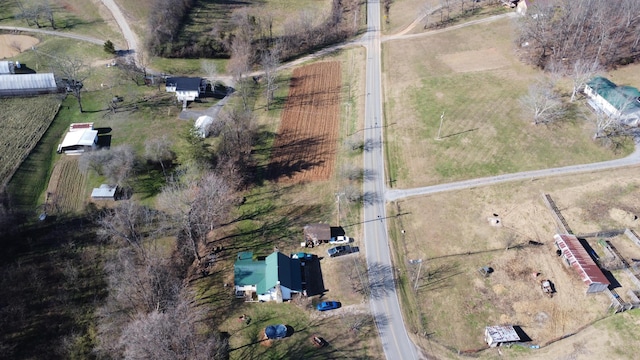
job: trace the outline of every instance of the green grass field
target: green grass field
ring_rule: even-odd
[[[544,75],[514,59],[511,35],[513,31],[511,21],[501,21],[491,24],[471,27],[413,40],[403,40],[384,43],[385,82],[387,91],[386,122],[389,127],[387,134],[387,148],[390,178],[400,187],[422,186],[443,182],[529,170],[601,161],[623,156],[632,150],[630,142],[620,151],[614,152],[591,140],[592,124],[574,116],[548,126],[535,126],[526,118],[518,101],[530,84]],[[485,60],[478,54],[495,54],[495,59]],[[441,140],[436,140],[443,111]],[[576,107],[586,106],[578,101]]]

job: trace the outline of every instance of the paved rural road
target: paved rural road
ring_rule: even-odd
[[[136,64],[140,67],[142,67],[140,63],[140,54],[141,48],[139,44],[138,38],[134,32],[131,29],[126,19],[118,5],[112,0],[102,0],[102,2],[106,8],[110,11],[116,21],[116,22],[121,30],[122,34],[126,41],[128,46],[127,50],[133,51],[134,53],[133,58]]]
[[[363,188],[365,196],[364,219],[364,240],[371,292],[370,306],[375,319],[386,358],[392,360],[411,360],[419,358],[417,348],[408,337],[396,292],[394,274],[387,233],[384,194],[385,189],[384,178],[384,157],[382,145],[382,135],[381,52],[380,29],[380,4],[378,0],[369,0],[367,7],[367,32],[363,38],[367,50],[365,116],[365,143],[373,144],[364,154],[364,169],[375,174],[375,178],[364,183]]]
[[[41,29],[29,28],[10,26],[0,26],[1,30],[15,31],[24,32],[45,34],[49,35],[69,38],[83,41],[88,42],[99,45],[104,45],[105,40],[95,38],[87,36],[57,31],[47,30]]]
[[[534,180],[538,178],[604,170],[624,167],[629,166],[636,166],[640,164],[640,139],[636,136],[636,150],[627,157],[610,161],[553,168],[501,175],[490,177],[474,179],[450,183],[410,189],[395,189],[385,191],[385,201],[394,201],[403,198],[414,196],[465,189],[513,181],[524,180]]]

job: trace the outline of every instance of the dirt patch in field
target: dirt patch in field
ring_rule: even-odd
[[[468,72],[483,71],[497,69],[507,66],[509,63],[507,59],[495,48],[487,48],[489,49],[484,49],[460,52],[442,55],[438,58],[445,63],[454,71],[459,73]]]
[[[5,34],[0,36],[0,58],[4,59],[6,58],[10,58],[17,55],[22,52],[26,51],[40,42],[40,40],[34,37],[25,35],[19,35]]]
[[[63,155],[61,159],[55,165],[47,188],[46,199],[46,211],[51,214],[72,213],[83,210],[87,197],[85,193],[86,175],[79,170],[78,165],[78,157]]]
[[[274,145],[268,173],[270,179],[290,183],[298,183],[310,181],[326,180],[330,178],[334,168],[337,146],[339,123],[341,72],[339,61],[317,63],[299,68],[294,70],[288,97],[282,116],[282,120]]]

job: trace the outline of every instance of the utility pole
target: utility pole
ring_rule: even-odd
[[[442,125],[443,124],[444,114],[445,114],[443,110],[441,117],[440,118],[440,123],[438,132],[436,140],[441,140],[441,136],[440,138]]]
[[[417,291],[418,285],[418,281],[420,277],[420,273],[422,264],[422,259],[417,259],[419,260],[415,260],[420,263],[419,267],[415,283],[414,287],[414,291]]]
[[[340,195],[344,195],[344,193],[336,193],[337,201],[337,226],[340,226]]]

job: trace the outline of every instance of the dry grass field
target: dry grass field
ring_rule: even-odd
[[[629,228],[640,231],[640,221],[632,217],[640,212],[640,168],[536,180],[414,198],[391,204],[392,230],[407,312],[409,328],[416,334],[429,334],[429,338],[414,336],[427,352],[439,349],[444,355],[450,351],[483,349],[483,330],[485,326],[504,324],[520,325],[533,342],[544,347],[538,353],[550,355],[546,346],[611,314],[607,311],[610,301],[605,294],[585,295],[586,287],[572,269],[565,266],[556,255],[553,237],[556,227],[550,212],[543,203],[541,193],[550,194],[575,234]],[[598,332],[598,337],[611,338],[598,344],[580,343],[586,339],[579,333],[574,337],[549,346],[555,348],[564,347],[564,354],[576,349],[590,355],[581,358],[594,358],[613,351],[630,360],[638,349],[638,344],[626,348],[615,340],[632,334],[620,334],[615,330],[626,326],[624,321],[620,326]],[[628,260],[639,257],[640,249],[624,236],[609,239]],[[552,280],[557,291],[552,298],[545,297],[531,275],[535,271]],[[634,288],[621,272],[614,272],[613,276],[622,284],[617,290],[621,295]],[[477,272],[481,266],[490,266],[495,270],[488,278]],[[597,244],[598,238],[589,238],[589,243],[603,259],[605,255]],[[418,281],[418,265],[408,263],[412,259],[424,259]],[[492,226],[489,221],[496,213],[503,226]],[[543,358],[527,349],[522,358]],[[497,355],[493,349],[479,353],[490,358]],[[541,242],[541,246],[528,245],[530,240]],[[503,350],[515,356],[519,351]],[[628,315],[614,315],[616,319]]]
[[[557,124],[546,126],[534,126],[525,116],[517,99],[527,91],[528,86],[544,75],[535,69],[522,64],[515,56],[513,43],[514,23],[506,19],[493,23],[473,26],[409,40],[390,41],[383,44],[384,79],[386,86],[385,110],[390,178],[399,188],[421,186],[450,181],[528,170],[606,160],[626,154],[631,149],[626,147],[615,152],[591,141],[592,124],[575,116]],[[441,116],[444,112],[441,140],[437,140]],[[575,107],[585,107],[580,101]]]
[[[8,98],[0,99],[1,110],[0,115],[0,157],[0,185],[4,185],[11,177],[15,170],[34,147],[48,128],[57,113],[61,101],[57,95],[48,95],[28,98],[27,100],[20,98]]]
[[[333,61],[312,64],[294,70],[291,81],[289,94],[282,115],[282,119],[274,145],[269,167],[269,178],[292,183],[321,180],[328,180],[334,171],[340,116],[341,76],[340,62]]]

